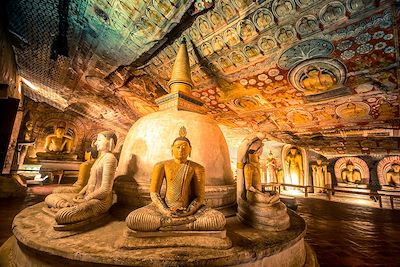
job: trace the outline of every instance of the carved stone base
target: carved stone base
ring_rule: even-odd
[[[372,201],[370,197],[370,189],[361,187],[354,187],[347,185],[349,186],[335,186],[334,196],[352,199],[358,199]]]
[[[243,224],[235,217],[227,218],[226,233],[232,243],[232,247],[228,249],[221,249],[190,247],[165,247],[134,249],[128,249],[116,248],[115,243],[124,236],[126,228],[125,222],[115,219],[112,215],[110,220],[103,225],[87,231],[70,231],[62,232],[53,230],[54,219],[44,214],[42,210],[44,203],[40,203],[22,210],[15,218],[13,224],[14,237],[4,246],[0,248],[0,266],[51,267],[55,266],[64,267],[102,266],[106,267],[115,266],[291,266],[296,267],[317,265],[315,255],[308,247],[304,241],[306,225],[302,218],[289,210],[290,226],[287,230],[275,233],[258,230]],[[204,236],[191,237],[191,242],[195,242]],[[2,264],[1,260],[3,256],[9,259],[8,263]]]
[[[114,183],[114,190],[118,196],[118,205],[126,207],[130,211],[142,207],[151,203],[150,194],[150,184],[136,184],[132,183],[131,179],[117,179]],[[207,206],[217,210],[223,212],[225,216],[230,216],[234,215],[234,209],[231,208],[235,206],[236,198],[236,185],[234,184],[232,185],[227,185],[205,186],[205,199]]]
[[[368,188],[368,185],[366,184],[362,184],[348,183],[338,182],[338,187],[348,188],[359,189],[364,189]]]
[[[128,229],[127,229],[123,236],[115,244],[116,248],[129,249],[161,248],[168,247],[197,247],[202,248],[225,249],[229,249],[232,245],[231,241],[226,235],[226,230],[220,231],[168,231],[146,232],[138,232]]]
[[[109,215],[108,213],[105,213],[98,216],[87,219],[87,220],[75,223],[60,225],[62,224],[56,224],[53,226],[54,230],[59,231],[69,231],[80,230],[90,228],[94,228],[104,223],[104,222]]]
[[[75,154],[67,154],[57,153],[53,153],[47,152],[49,153],[43,152],[39,152],[35,154],[37,155],[38,160],[62,160],[60,161],[67,160],[77,160],[77,155]]]
[[[102,225],[103,224],[107,222],[110,218],[109,213],[104,213],[95,217],[87,219],[87,220],[75,223],[61,225],[56,223],[54,219],[54,222],[53,229],[57,231],[80,231],[92,229]],[[46,206],[45,205],[42,209],[43,213],[47,215],[52,218],[55,218],[56,212],[52,210]]]
[[[400,194],[400,187],[396,187],[387,185],[383,185],[382,187],[382,191],[393,194]]]
[[[290,218],[287,212],[286,206],[281,202],[276,203],[271,205],[266,204],[264,205],[251,205],[247,202],[240,199],[238,205],[238,211],[237,215],[240,221],[254,228],[266,231],[281,231],[285,230],[290,227]]]

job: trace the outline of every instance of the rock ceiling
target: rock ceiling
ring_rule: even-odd
[[[397,28],[400,21],[399,8],[394,1],[364,0],[321,1],[311,0],[235,0],[229,1],[195,0],[58,0],[13,0],[8,3],[9,30],[12,35],[20,74],[27,82],[25,94],[35,100],[43,101],[64,110],[72,110],[99,121],[105,120],[127,130],[137,118],[157,110],[154,99],[168,93],[167,85],[180,40],[184,36],[190,41],[188,45],[194,85],[193,94],[202,99],[210,115],[234,134],[248,130],[262,130],[273,140],[309,147],[327,156],[357,154],[400,153],[399,84],[399,37]]]

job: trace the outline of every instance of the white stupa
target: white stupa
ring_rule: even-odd
[[[220,129],[215,120],[203,114],[203,103],[191,94],[193,84],[191,79],[188,53],[185,41],[183,41],[178,52],[169,83],[170,93],[156,100],[160,111],[144,116],[133,124],[124,142],[120,157],[117,173],[118,178],[114,187],[118,195],[118,202],[127,205],[135,207],[142,206],[150,202],[149,190],[154,163],[172,158],[171,147],[173,140],[178,136],[179,130],[183,125],[187,130],[187,136],[192,146],[192,151],[190,159],[204,166],[206,171],[206,201],[209,206],[222,209],[235,205],[235,185],[230,164],[230,158],[227,143]]]

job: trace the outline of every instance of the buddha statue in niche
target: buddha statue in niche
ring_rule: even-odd
[[[320,192],[324,191],[325,185],[328,184],[329,184],[328,177],[327,166],[322,164],[322,160],[317,160],[315,164],[311,166],[312,168],[313,183],[316,188],[317,186],[317,191]]]
[[[355,168],[354,164],[349,160],[346,164],[346,168],[342,170],[341,176],[342,180],[347,183],[354,183],[358,184],[361,183],[362,179],[361,172]]]
[[[25,123],[25,129],[23,133],[22,134],[22,139],[18,141],[17,154],[17,159],[18,165],[23,165],[26,156],[28,151],[29,147],[34,145],[35,141],[33,137],[33,121],[29,120]]]
[[[65,135],[66,130],[64,126],[58,126],[55,130],[54,134],[51,134],[46,137],[45,144],[44,148],[46,152],[37,152],[36,154],[38,158],[53,159],[77,159],[77,155],[71,154],[71,152],[73,141],[73,137]]]
[[[396,163],[393,163],[388,171],[385,176],[386,180],[388,185],[396,187],[400,187],[400,164]]]
[[[277,177],[277,163],[272,153],[272,151],[271,150],[265,162],[265,170],[266,182],[269,183],[276,183],[278,182]]]
[[[59,193],[51,194],[45,198],[45,202],[48,206],[55,214],[55,220],[60,225],[77,223],[106,213],[115,201],[112,190],[115,172],[117,165],[117,160],[112,152],[117,141],[116,135],[110,131],[105,131],[98,134],[95,144],[99,153],[99,157],[93,164],[90,170],[90,176],[87,185],[80,190],[79,193]]]
[[[225,216],[221,212],[208,208],[204,207],[205,185],[205,171],[203,166],[187,159],[191,152],[191,145],[189,140],[186,136],[186,130],[183,126],[180,131],[180,136],[175,139],[172,145],[172,152],[174,159],[164,161],[156,163],[154,167],[151,182],[150,194],[152,203],[146,206],[133,211],[127,216],[126,221],[128,228],[135,231],[144,232],[167,231],[176,231],[193,230],[197,231],[210,230],[220,230],[224,229],[226,222]],[[161,197],[161,188],[164,181],[166,182],[166,190],[165,197]]]
[[[261,182],[261,175],[259,158],[263,150],[263,146],[261,133],[258,135],[252,135],[246,138],[239,147],[238,156],[238,202],[238,217],[242,222],[260,230],[273,231],[281,231],[287,229],[290,225],[290,219],[286,207],[281,201],[277,192],[269,191],[263,192]]]
[[[288,154],[285,159],[288,172],[289,183],[294,184],[300,185],[304,185],[304,181],[303,162],[302,155],[296,147],[291,147]]]

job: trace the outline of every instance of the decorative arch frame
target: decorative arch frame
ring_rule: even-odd
[[[300,151],[302,158],[303,167],[304,183],[305,186],[311,186],[312,184],[312,177],[310,177],[309,172],[309,166],[307,157],[307,153],[305,149],[298,146],[293,145],[289,144],[287,144],[282,147],[281,157],[284,174],[284,182],[288,184],[288,179],[289,171],[287,166],[286,165],[286,157],[290,149],[293,147],[297,148]]]
[[[390,156],[386,157],[379,161],[378,165],[377,166],[377,174],[380,185],[387,185],[387,182],[385,176],[386,174],[390,169],[392,165],[392,164],[396,163],[400,165],[400,156],[396,155],[398,156]]]
[[[362,179],[367,179],[368,182],[370,179],[370,174],[368,166],[366,162],[360,158],[356,157],[344,157],[337,160],[334,165],[334,171],[337,183],[338,182],[344,182],[341,177],[341,175],[342,171],[346,168],[346,164],[349,160],[350,161],[354,164],[355,169],[360,170]]]

